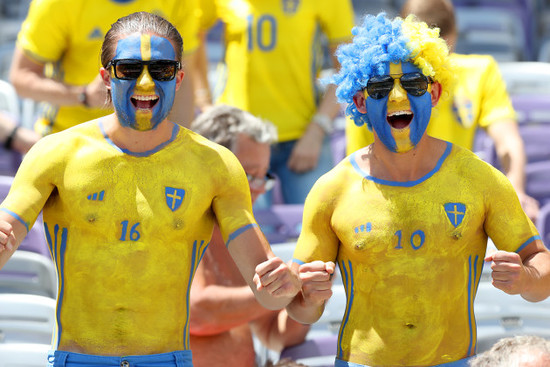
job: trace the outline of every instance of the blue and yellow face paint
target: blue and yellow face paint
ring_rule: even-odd
[[[127,80],[117,79],[112,72],[111,92],[115,111],[121,125],[141,131],[152,130],[166,119],[173,105],[176,91],[176,78],[169,81],[162,81],[154,80],[149,73],[148,65],[144,65],[141,75],[136,80]],[[168,39],[153,35],[136,33],[118,41],[114,60],[130,59],[147,61],[152,60],[176,60],[174,48]]]
[[[430,119],[432,107],[431,96],[431,85],[428,86],[428,91],[421,96],[414,96],[408,93],[401,87],[399,77],[406,73],[422,72],[413,64],[408,62],[400,63],[385,63],[384,67],[387,73],[394,78],[394,84],[393,88],[388,95],[380,99],[370,98],[366,90],[364,92],[366,100],[367,117],[377,135],[384,145],[390,150],[394,152],[401,153],[408,152],[416,146],[425,132]],[[399,119],[399,123],[394,122],[394,116],[403,116]],[[409,123],[407,118],[411,118]]]
[[[426,23],[417,21],[412,14],[405,19],[398,18],[388,19],[383,12],[375,16],[370,14],[365,16],[362,23],[352,29],[353,38],[352,42],[340,45],[336,53],[341,66],[338,72],[331,77],[330,81],[337,85],[336,95],[340,103],[347,103],[346,114],[350,116],[357,126],[367,125],[369,129],[373,128],[369,117],[358,109],[353,102],[357,93],[364,90],[369,79],[374,76],[389,74],[389,63],[400,63],[414,65],[417,71],[437,82],[441,85],[441,98],[446,98],[453,87],[454,81],[454,75],[452,69],[452,63],[448,56],[449,50],[444,40],[439,37],[439,29],[429,27]],[[387,130],[385,144],[394,147],[396,152],[398,147],[389,141],[395,139]],[[410,141],[415,142],[421,130],[410,132]],[[415,108],[417,102],[412,100],[427,96],[415,97],[409,95],[411,107]],[[397,140],[402,140],[400,136]]]

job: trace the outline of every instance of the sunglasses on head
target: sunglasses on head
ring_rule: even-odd
[[[276,179],[274,175],[268,171],[264,177],[256,177],[249,174],[246,175],[247,178],[250,186],[253,189],[259,190],[263,188],[266,192],[270,190],[274,187]]]
[[[146,60],[148,61],[133,59],[114,59],[107,64],[107,68],[113,67],[115,78],[123,80],[136,80],[141,74],[145,65],[148,65],[148,72],[154,80],[161,81],[169,81],[173,79],[180,68],[180,62],[173,60]]]
[[[389,95],[394,86],[394,79],[399,79],[402,87],[407,93],[413,96],[421,96],[426,93],[429,84],[433,82],[431,78],[426,76],[419,72],[415,72],[411,73],[405,73],[398,78],[394,78],[390,75],[384,75],[374,76],[369,79],[366,88],[368,95],[374,99],[382,99]]]

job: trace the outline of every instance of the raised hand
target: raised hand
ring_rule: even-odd
[[[519,294],[524,288],[524,283],[527,279],[526,270],[522,262],[520,255],[514,252],[496,251],[485,258],[485,262],[491,262],[492,275],[492,282],[493,286],[509,294]]]
[[[332,296],[332,276],[335,270],[335,266],[334,262],[312,261],[314,262],[302,264],[299,269],[299,273],[302,284],[302,294],[305,303],[318,305],[322,304]]]
[[[255,271],[256,273],[253,279],[258,291],[262,291],[264,290],[276,297],[293,297],[301,290],[301,283],[297,274],[290,269],[291,268],[278,257],[274,257],[256,266]]]
[[[0,252],[6,250],[13,251],[16,241],[13,231],[12,225],[6,221],[0,220]]]

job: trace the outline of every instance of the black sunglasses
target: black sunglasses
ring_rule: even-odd
[[[265,176],[266,177],[257,177],[250,175],[252,174],[247,174],[246,176],[248,180],[250,187],[257,190],[262,189],[263,187],[266,192],[270,190],[274,187],[276,181],[276,177],[271,173],[267,172]]]
[[[114,74],[117,79],[128,80],[135,80],[141,75],[144,65],[148,65],[148,71],[152,78],[158,81],[169,81],[173,79],[181,66],[179,62],[174,60],[148,60],[148,61],[133,59],[114,59],[107,64],[107,68],[113,66]]]
[[[425,94],[428,88],[429,84],[433,82],[431,78],[426,76],[419,72],[415,72],[411,73],[406,73],[399,77],[400,83],[405,91],[413,96],[421,96]],[[366,88],[368,95],[374,99],[381,99],[388,96],[394,85],[394,78],[390,75],[381,75],[379,76],[374,76],[369,79]]]

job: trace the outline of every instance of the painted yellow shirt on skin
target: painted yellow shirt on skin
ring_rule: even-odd
[[[432,365],[458,360],[474,353],[476,344],[476,327],[473,310],[473,304],[483,265],[488,235],[498,248],[507,251],[517,251],[538,237],[536,229],[524,213],[513,189],[506,177],[465,149],[448,143],[447,150],[431,173],[416,181],[404,182],[383,181],[366,175],[357,165],[353,154],[320,179],[313,188],[305,203],[303,227],[294,256],[298,262],[309,262],[315,260],[336,261],[339,265],[347,295],[347,305],[340,329],[337,355],[340,359],[366,365]]]
[[[101,120],[95,120],[44,138],[27,155],[13,183],[13,187],[2,206],[31,226],[42,207],[47,239],[52,251],[59,277],[57,330],[54,334],[54,346],[61,350],[69,348],[91,354],[116,354],[121,355],[152,354],[189,348],[188,331],[188,300],[191,279],[211,237],[216,217],[225,242],[234,234],[255,224],[252,214],[249,187],[243,170],[235,156],[227,150],[186,129],[175,126],[172,141],[160,150],[141,156],[126,154],[107,140],[100,129]]]

